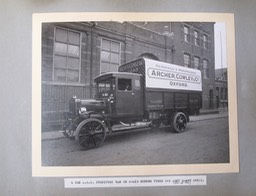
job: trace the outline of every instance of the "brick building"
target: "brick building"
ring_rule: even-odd
[[[215,91],[216,99],[216,107],[219,108],[223,108],[227,109],[228,107],[228,91],[227,74],[227,68],[222,68],[220,69],[216,69],[215,72],[215,81],[216,93]]]
[[[203,102],[203,109],[209,109],[214,108],[215,82],[214,53],[214,23],[188,23],[166,22],[107,22],[74,22],[72,23],[45,23],[42,27],[42,112],[43,122],[59,122],[63,117],[63,112],[68,111],[68,99],[74,95],[81,98],[92,98],[95,93],[95,86],[93,80],[98,74],[110,71],[117,71],[118,67],[122,64],[142,56],[166,62],[202,70],[203,86],[202,98]]]

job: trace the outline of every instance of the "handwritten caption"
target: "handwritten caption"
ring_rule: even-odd
[[[88,188],[99,187],[97,188],[104,187],[134,187],[155,186],[199,186],[205,185],[207,184],[206,177],[205,175],[199,175],[197,176],[175,176],[143,177],[107,177],[97,178],[99,177],[93,178],[65,178],[64,181],[65,188]]]

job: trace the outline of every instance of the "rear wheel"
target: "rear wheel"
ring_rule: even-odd
[[[174,114],[172,126],[174,128],[175,132],[179,133],[184,132],[187,125],[187,119],[186,115],[182,112],[178,112]]]
[[[76,137],[76,138],[78,141],[80,146],[85,149],[89,149],[98,147],[102,145],[105,139],[106,135],[106,130],[105,126],[100,120],[96,119],[87,119],[83,121],[82,121],[77,128],[78,133]]]

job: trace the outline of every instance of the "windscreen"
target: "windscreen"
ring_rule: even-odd
[[[110,78],[110,79],[99,81],[97,84],[97,95],[100,97],[104,96],[108,96],[108,93],[113,92],[114,92],[116,87],[115,84],[115,78]]]

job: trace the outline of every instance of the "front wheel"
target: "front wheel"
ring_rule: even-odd
[[[184,132],[187,125],[187,119],[186,115],[182,112],[179,112],[175,113],[173,118],[172,127],[174,128],[175,132],[179,133]]]
[[[76,138],[77,139],[80,146],[85,149],[89,149],[98,147],[102,145],[105,139],[106,135],[106,130],[105,126],[100,120],[96,119],[86,119],[79,124],[76,130],[78,131]]]

